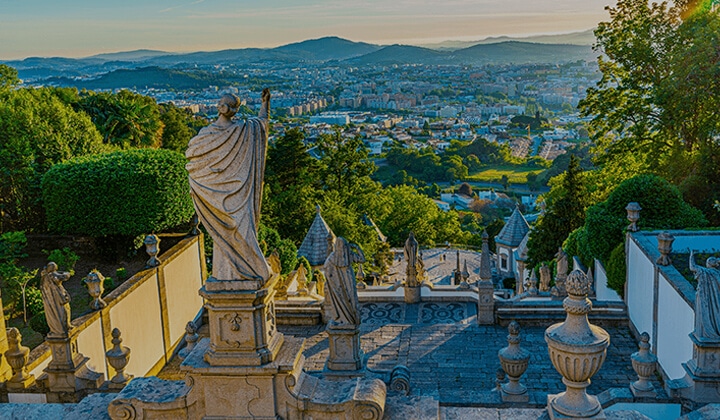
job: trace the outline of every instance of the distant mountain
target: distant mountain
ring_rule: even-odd
[[[444,53],[429,49],[420,47],[404,45],[391,45],[365,55],[355,58],[346,61],[356,64],[372,65],[377,64],[440,64],[445,56]]]
[[[551,44],[585,45],[590,46],[594,44],[596,40],[594,33],[594,29],[589,29],[585,31],[553,35],[543,35],[524,37],[510,37],[506,36],[494,37],[489,37],[481,40],[471,41],[455,41],[451,40],[432,44],[421,44],[422,47],[438,50],[455,50],[467,48],[479,44],[491,44],[512,41],[516,41],[532,43]]]
[[[542,63],[555,63],[582,60],[591,60],[595,58],[595,54],[590,46],[532,43],[513,41],[490,44],[480,44],[467,48],[446,53],[453,61],[463,64],[496,64],[511,63],[515,64]]]
[[[355,42],[337,37],[325,37],[320,39],[308,40],[277,47],[274,50],[292,55],[296,55],[303,58],[307,61],[319,61],[342,60],[364,55],[380,50],[382,46],[359,42]]]
[[[99,54],[87,57],[91,59],[97,59],[111,61],[141,61],[148,58],[167,55],[172,55],[173,53],[163,51],[144,49],[140,49],[138,50],[122,52],[106,53]]]
[[[147,67],[136,69],[123,69],[115,70],[93,79],[80,79],[64,77],[47,78],[46,83],[51,85],[93,89],[138,88],[146,88],[203,89],[210,85],[226,85],[232,83],[232,78],[220,73],[213,73],[205,71],[183,71],[167,69],[156,67]]]

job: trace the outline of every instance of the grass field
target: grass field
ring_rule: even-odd
[[[484,168],[479,172],[471,174],[466,179],[470,181],[487,182],[499,182],[503,175],[507,176],[511,184],[522,184],[527,182],[527,175],[533,173],[537,174],[541,173],[545,169],[537,168],[531,168],[523,166],[503,165],[499,165],[495,166],[489,166]]]

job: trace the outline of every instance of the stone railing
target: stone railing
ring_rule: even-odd
[[[202,310],[203,300],[197,293],[204,283],[206,271],[205,267],[202,236],[187,237],[162,254],[160,265],[139,272],[104,297],[106,307],[74,319],[72,323],[78,333],[77,344],[79,352],[89,358],[88,366],[108,379],[115,375],[114,369],[107,363],[105,353],[112,348],[112,331],[116,328],[122,331],[123,344],[132,349],[132,356],[124,372],[137,377],[156,374],[165,365],[184,336],[187,322],[198,317]],[[50,348],[46,342],[32,350],[27,366],[27,371],[39,379],[51,360]]]

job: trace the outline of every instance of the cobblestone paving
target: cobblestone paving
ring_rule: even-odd
[[[439,285],[450,285],[453,271],[456,267],[457,263],[457,250],[450,248],[435,248],[422,250],[422,259],[430,282]],[[466,261],[469,274],[472,276],[479,276],[480,258],[480,253],[469,250],[460,250],[460,270],[464,269]],[[399,260],[396,256],[389,269],[389,277],[392,282],[405,279],[405,272],[407,263],[402,256]],[[402,249],[393,249],[400,257],[402,254]]]
[[[495,385],[496,372],[500,367],[497,352],[506,345],[507,329],[499,326],[477,326],[475,319],[475,304],[466,304],[433,302],[408,305],[393,303],[361,303],[362,322],[361,329],[361,341],[369,369],[380,372],[389,372],[398,364],[405,364],[411,372],[412,394],[433,396],[443,404],[477,404],[478,392],[491,390]],[[588,390],[593,395],[612,387],[625,387],[632,381],[637,379],[631,366],[630,354],[637,351],[637,345],[627,327],[606,328],[611,337],[607,358],[599,372],[595,375]],[[522,381],[531,393],[558,393],[565,389],[560,377],[550,362],[544,337],[545,327],[522,327],[522,346],[531,352],[531,361]],[[283,326],[279,329],[286,334],[306,337],[306,371],[322,371],[328,353],[328,347],[324,326],[303,327]],[[401,318],[404,314],[404,321],[394,321]]]

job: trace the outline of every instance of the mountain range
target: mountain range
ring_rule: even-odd
[[[82,87],[101,87],[103,78],[112,78],[114,83],[133,72],[153,73],[154,82],[147,84],[154,87],[161,78],[162,69],[173,70],[170,75],[177,80],[184,80],[193,85],[199,81],[196,74],[189,75],[190,79],[177,72],[194,71],[200,67],[210,71],[212,66],[242,66],[259,64],[277,66],[295,66],[299,63],[338,65],[390,65],[394,64],[455,65],[520,64],[551,64],[581,60],[593,60],[595,55],[589,45],[554,44],[507,40],[499,42],[481,43],[462,48],[429,48],[406,45],[393,45],[385,46],[352,41],[336,37],[326,37],[266,49],[256,48],[232,49],[208,52],[174,53],[152,50],[141,50],[100,54],[78,59],[58,57],[44,58],[32,57],[21,60],[0,62],[16,68],[23,80],[36,83],[49,83]]]

